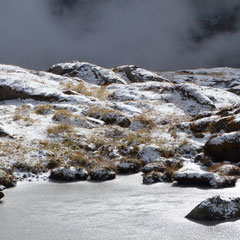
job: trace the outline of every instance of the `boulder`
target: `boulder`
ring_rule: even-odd
[[[140,161],[132,159],[122,159],[116,163],[117,169],[118,172],[122,174],[129,173],[137,173],[141,171],[141,165]]]
[[[108,108],[94,107],[83,111],[83,114],[87,115],[89,117],[101,120],[102,121],[109,125],[111,125],[115,124],[121,127],[122,127],[126,128],[130,126],[131,122],[129,118],[121,113],[112,109]]]
[[[0,198],[1,200],[4,196],[4,193],[2,192],[0,192]]]
[[[161,148],[154,144],[150,144],[152,145],[144,146],[143,146],[140,152],[140,158],[145,164],[158,161],[158,160],[163,154],[163,153],[161,149]]]
[[[239,162],[240,158],[240,131],[235,132],[227,133],[226,133],[211,137],[206,143],[204,147],[204,152],[206,156],[210,156],[211,157],[213,161],[222,162],[222,161]]]
[[[116,175],[116,173],[112,170],[107,168],[101,167],[97,167],[93,168],[90,172],[90,176],[91,180],[98,181],[103,181],[115,179]]]
[[[201,186],[205,187],[218,188],[222,188],[235,186],[236,180],[237,182],[237,177],[229,176],[223,176],[216,173],[211,172],[207,172],[200,169],[198,165],[194,166],[194,164],[187,164],[191,166],[190,167],[186,166],[175,173],[174,180],[176,181],[180,184],[187,185]]]
[[[215,196],[213,197],[208,199],[202,202],[193,209],[186,217],[186,218],[194,220],[206,221],[213,221],[232,220],[240,217],[240,198],[236,198],[224,199],[219,196]]]
[[[162,182],[171,181],[166,174],[162,172],[152,171],[150,172],[146,173],[148,174],[143,175],[143,183],[146,184],[151,184],[159,182]]]
[[[166,168],[166,165],[162,162],[151,162],[153,163],[149,163],[144,166],[142,170],[143,174],[144,172],[145,174],[153,171],[158,172],[164,172]]]
[[[69,181],[82,180],[86,180],[88,176],[88,173],[86,169],[84,168],[80,168],[65,166],[61,166],[63,167],[59,167],[52,170],[50,175],[50,179],[64,181]]]

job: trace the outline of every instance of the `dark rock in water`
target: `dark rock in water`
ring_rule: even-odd
[[[2,185],[7,188],[12,187],[16,185],[16,180],[12,174],[8,173],[5,171],[0,169],[0,185]]]
[[[63,181],[69,181],[82,180],[86,180],[88,176],[88,174],[87,170],[83,168],[67,167],[58,167],[60,168],[56,168],[51,171],[50,179],[58,180]]]
[[[204,152],[206,156],[210,156],[213,161],[223,162],[221,161],[239,162],[240,156],[240,131],[236,131],[238,132],[226,133],[210,138],[207,142],[204,147]]]
[[[167,182],[172,180],[164,173],[162,172],[152,171],[150,172],[146,173],[148,174],[143,175],[143,183],[146,184],[150,184],[160,182]]]
[[[0,192],[0,198],[1,200],[4,196],[4,193],[2,192]]]
[[[185,168],[181,169],[175,174],[174,179],[176,181],[180,184],[187,185],[201,186],[205,187],[220,188],[230,187],[235,186],[236,180],[237,182],[237,177],[229,176],[222,176],[216,173],[203,171],[199,169],[200,170],[192,169],[183,169]]]
[[[116,175],[116,173],[110,169],[98,167],[95,168],[91,170],[93,171],[90,172],[90,176],[91,180],[98,181],[102,181],[115,179]]]
[[[116,163],[117,169],[118,172],[123,174],[128,173],[137,173],[141,171],[141,165],[140,161],[136,160],[128,159],[130,160],[126,159],[121,160],[123,159],[120,160],[120,161]]]
[[[194,220],[200,220],[204,221],[205,220],[210,221],[217,220],[215,221],[224,220],[230,220],[238,218],[240,218],[240,198],[231,198],[226,200],[221,198],[220,196],[215,196],[213,197],[208,199],[202,202],[191,211],[186,217],[186,218]]]

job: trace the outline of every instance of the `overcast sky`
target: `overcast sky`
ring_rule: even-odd
[[[240,2],[235,0],[207,0],[203,1],[187,0],[94,0],[70,0],[71,5],[64,5],[65,0],[9,0],[1,2],[0,15],[0,63],[14,64],[33,69],[44,69],[55,63],[77,60],[86,61],[107,67],[125,64],[136,64],[150,69],[161,70],[221,66],[240,66],[240,50],[239,41],[240,37],[238,13]],[[231,16],[225,20],[232,22],[232,26],[225,26],[231,30],[216,32],[206,31],[202,23],[212,17],[210,22],[213,26],[219,22],[223,13]]]

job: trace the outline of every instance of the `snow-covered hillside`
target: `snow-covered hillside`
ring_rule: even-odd
[[[143,182],[147,184],[164,181],[171,182],[175,181],[181,184],[203,185],[216,188],[234,186],[240,174],[239,162],[240,150],[240,70],[231,68],[200,69],[158,73],[133,65],[116,67],[112,69],[107,69],[88,63],[74,62],[56,64],[47,70],[39,72],[20,68],[16,66],[0,65],[0,185],[7,187],[14,185],[18,180],[29,179],[33,180],[50,178],[56,180],[107,180],[114,179],[117,174],[134,173],[143,171]]]

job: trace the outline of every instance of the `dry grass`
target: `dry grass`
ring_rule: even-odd
[[[35,122],[30,116],[30,114],[31,110],[29,106],[25,105],[22,106],[16,110],[13,116],[13,121],[21,121],[21,120],[29,124],[31,124]]]
[[[47,128],[47,131],[49,135],[58,135],[64,133],[71,133],[75,132],[74,128],[71,126],[65,123],[61,123],[63,124],[59,124],[59,125]]]
[[[109,92],[106,86],[96,87],[91,87],[91,88],[84,86],[86,85],[82,82],[81,82],[77,84],[77,85],[73,83],[69,83],[65,84],[64,89],[74,91],[78,93],[82,94],[86,96],[90,96],[98,98],[100,100],[106,100],[108,98]]]
[[[47,113],[48,111],[53,109],[53,106],[49,104],[45,104],[47,105],[42,105],[38,106],[34,109],[36,114],[43,115]]]
[[[56,111],[53,117],[53,120],[59,121],[59,119],[63,118],[67,118],[65,119],[73,117],[73,114],[67,110],[63,109]]]

